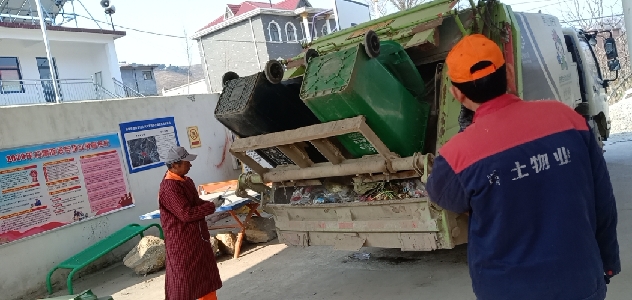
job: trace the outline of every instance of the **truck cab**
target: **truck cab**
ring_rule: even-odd
[[[573,62],[577,64],[577,72],[580,78],[579,83],[581,94],[582,103],[586,103],[587,108],[583,108],[577,111],[591,120],[590,124],[596,126],[595,130],[599,133],[598,137],[605,141],[609,136],[611,121],[609,115],[608,97],[606,91],[608,81],[604,78],[599,65],[595,51],[590,42],[583,31],[568,28],[564,30],[564,36],[568,52],[572,55]]]
[[[602,73],[595,50],[597,32],[587,32],[571,28],[563,28],[556,17],[538,13],[524,13],[515,13],[521,32],[521,47],[524,88],[523,99],[528,100],[554,99],[564,103],[572,108],[585,117],[593,129],[596,137],[600,142],[609,138],[610,120],[608,110],[608,98],[606,92],[610,80]]]

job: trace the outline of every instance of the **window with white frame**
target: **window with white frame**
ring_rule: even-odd
[[[279,24],[274,21],[271,21],[268,27],[270,42],[281,42],[281,36]]]
[[[324,36],[328,34],[329,33],[327,28],[327,24],[324,24],[321,30],[322,36]]]
[[[290,22],[288,22],[285,27],[286,31],[287,39],[288,42],[297,42],[298,40],[297,32],[296,28],[294,24]]]
[[[313,40],[314,40],[318,37],[317,30],[313,30],[313,24],[311,21],[307,23],[309,28],[306,29],[303,22],[300,23],[302,34],[303,32],[303,36],[306,40],[308,32],[309,32]]]

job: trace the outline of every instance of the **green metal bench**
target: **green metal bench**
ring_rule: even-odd
[[[144,232],[151,227],[157,227],[160,231],[160,238],[164,239],[163,231],[159,224],[151,224],[147,226],[142,226],[138,224],[131,224],[126,226],[107,237],[66,260],[50,270],[47,276],[47,287],[49,295],[52,294],[51,275],[58,269],[70,269],[71,271],[67,279],[67,283],[69,294],[73,294],[72,278],[75,273],[88,265],[136,236],[144,237]]]

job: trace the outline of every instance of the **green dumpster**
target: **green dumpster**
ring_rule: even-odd
[[[430,107],[428,103],[419,100],[424,92],[424,83],[407,54],[399,44],[389,41],[379,43],[382,50],[376,59],[372,59],[365,53],[363,45],[331,53],[324,56],[312,58],[306,71],[301,89],[301,98],[323,123],[363,115],[368,125],[390,150],[403,157],[410,156],[417,152],[421,152],[423,148]],[[377,153],[373,146],[358,132],[338,137],[345,148],[356,158]]]

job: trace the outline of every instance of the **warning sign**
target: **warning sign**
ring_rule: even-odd
[[[187,127],[187,131],[190,143],[190,148],[196,148],[201,147],[201,143],[198,128],[197,126],[193,126],[191,127]]]

